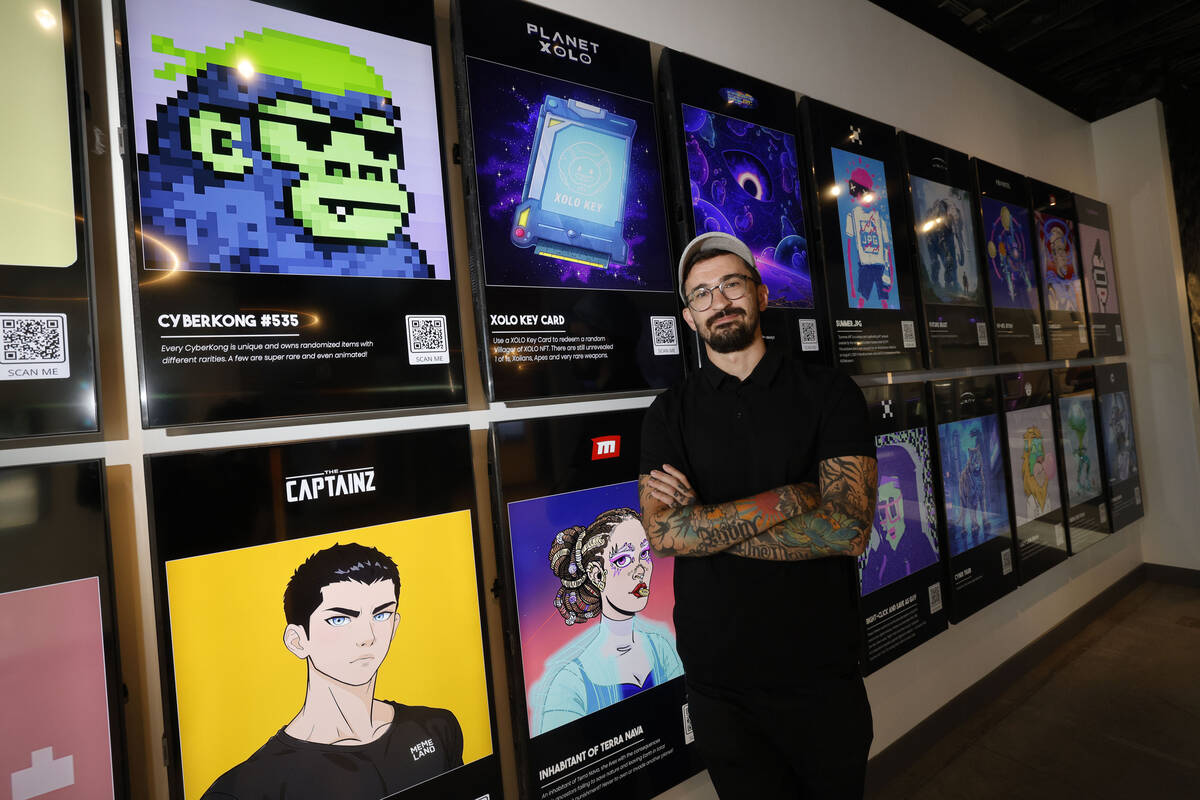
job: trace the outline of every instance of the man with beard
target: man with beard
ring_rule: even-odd
[[[843,372],[797,362],[780,345],[766,346],[758,320],[769,299],[748,246],[726,233],[707,233],[690,242],[679,263],[679,289],[685,301],[684,319],[705,343],[709,363],[654,400],[643,425],[639,494],[649,543],[658,556],[674,556],[676,645],[684,665],[693,730],[717,791],[724,798],[861,797],[872,730],[870,710],[858,665],[857,574],[854,560],[868,545],[877,492],[875,448],[862,392]]]

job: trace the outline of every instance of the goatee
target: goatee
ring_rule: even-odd
[[[707,340],[708,346],[717,353],[725,354],[740,351],[750,346],[755,341],[755,329],[748,325],[744,318],[736,322],[730,323],[717,330],[710,330],[710,336]]]

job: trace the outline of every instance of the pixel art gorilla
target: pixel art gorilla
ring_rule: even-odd
[[[404,233],[414,209],[414,196],[398,178],[404,167],[400,114],[373,68],[345,47],[266,28],[261,33],[247,32],[221,47],[198,52],[179,49],[166,37],[152,37],[153,52],[184,60],[182,65],[168,61],[154,76],[172,81],[186,75],[187,88],[157,106],[157,118],[147,122],[148,153],[137,155],[147,268],[229,272],[410,278],[435,278],[425,253]]]

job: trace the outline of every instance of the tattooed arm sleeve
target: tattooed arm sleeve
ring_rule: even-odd
[[[877,495],[877,465],[875,457],[849,456],[822,460],[818,466],[821,494],[819,506],[781,521],[765,531],[732,544],[727,552],[750,558],[781,561],[805,560],[836,555],[859,556],[869,542]]]
[[[748,498],[722,503],[669,506],[653,495],[648,486],[649,476],[644,474],[639,477],[639,494],[643,522],[651,548],[658,556],[704,556],[722,551],[764,532],[790,518],[816,508],[818,499],[814,484],[787,485],[763,492]]]

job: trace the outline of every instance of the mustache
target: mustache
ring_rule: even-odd
[[[706,327],[711,328],[715,320],[719,318],[732,315],[736,315],[744,317],[746,314],[745,310],[734,306],[732,306],[716,313],[706,322]]]

